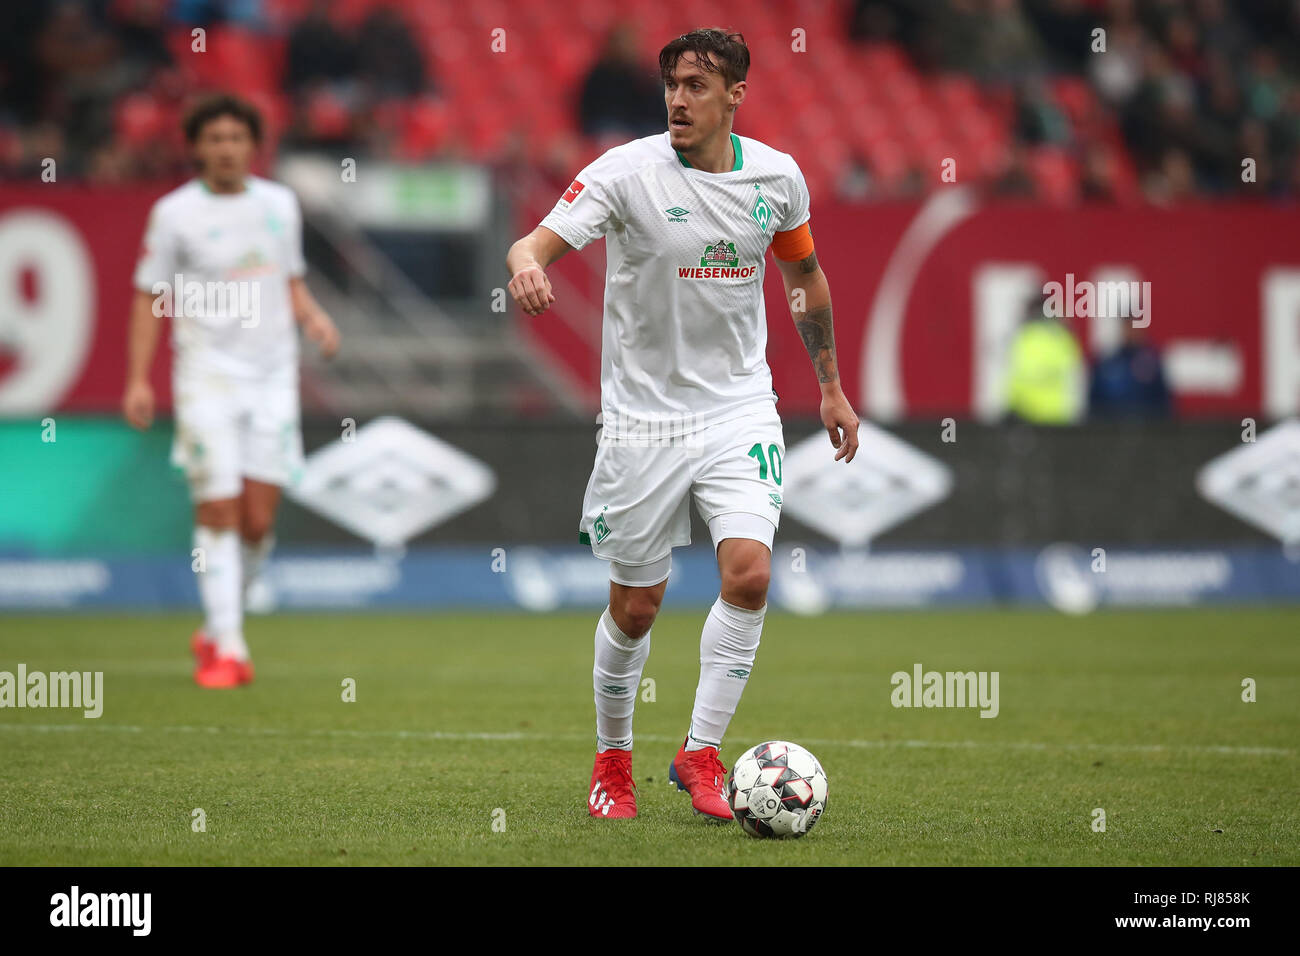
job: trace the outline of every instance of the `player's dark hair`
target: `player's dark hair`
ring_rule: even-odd
[[[257,108],[250,103],[234,95],[221,93],[209,96],[201,100],[188,110],[182,122],[182,128],[187,142],[191,144],[196,142],[203,128],[208,123],[225,115],[242,122],[248,127],[254,143],[260,144],[262,139],[262,117]]]
[[[750,61],[750,54],[741,33],[728,33],[718,28],[703,28],[694,30],[671,41],[660,51],[659,64],[661,77],[666,83],[672,76],[682,55],[692,51],[701,68],[708,72],[719,73],[728,87],[746,79]]]

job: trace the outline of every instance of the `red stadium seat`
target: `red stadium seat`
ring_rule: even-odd
[[[881,140],[870,147],[866,153],[869,169],[875,182],[876,191],[888,191],[897,188],[906,178],[909,166],[905,152],[897,143],[889,140]]]
[[[154,96],[146,92],[138,92],[129,95],[117,103],[115,118],[115,131],[118,138],[128,146],[142,146],[151,142],[163,133],[167,124],[167,114]]]
[[[466,128],[468,136],[468,145],[471,157],[480,160],[490,160],[496,157],[504,148],[515,128],[516,114],[511,111],[488,108],[479,110],[467,117]]]
[[[946,109],[956,113],[967,110],[980,108],[980,92],[975,83],[967,77],[959,74],[951,74],[939,78],[932,84],[938,100]]]
[[[450,111],[446,103],[437,99],[425,97],[414,101],[402,109],[401,134],[398,151],[401,158],[409,160],[423,159],[435,153],[444,143],[451,121]]]
[[[341,140],[349,136],[352,128],[352,117],[347,107],[340,99],[327,89],[320,89],[311,94],[306,105],[306,126],[312,138],[325,141]]]
[[[889,44],[873,44],[856,49],[851,55],[866,75],[874,79],[887,81],[900,74],[911,70],[906,57],[897,47]]]
[[[885,140],[897,137],[897,130],[882,111],[870,106],[862,106],[848,114],[842,133],[850,144],[863,153],[868,152],[872,146]]]
[[[1095,106],[1095,99],[1088,83],[1081,77],[1066,76],[1057,78],[1053,84],[1053,93],[1057,102],[1071,122],[1077,126],[1083,123],[1093,111]]]
[[[1029,159],[1029,168],[1042,198],[1050,202],[1062,205],[1074,202],[1078,197],[1078,172],[1072,159],[1062,150],[1052,147],[1040,147],[1032,152]]]

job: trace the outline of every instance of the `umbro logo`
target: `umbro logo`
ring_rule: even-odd
[[[665,210],[669,217],[668,221],[673,222],[686,222],[685,217],[689,215],[689,211],[679,206],[675,206]]]

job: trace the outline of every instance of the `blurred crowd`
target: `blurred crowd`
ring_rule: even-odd
[[[1085,197],[1105,197],[1114,190],[1115,158],[1106,153],[1098,126],[1114,120],[1144,194],[1155,201],[1195,193],[1300,194],[1300,2],[1293,0],[868,0],[857,0],[852,30],[856,40],[900,42],[924,71],[961,71],[1012,97],[1014,145],[1052,144],[1070,149],[1079,161]],[[1013,160],[1004,185],[1012,193],[1028,179]],[[1087,89],[1059,85],[1053,95],[1052,79],[1068,76],[1086,79]],[[1244,158],[1254,159],[1254,183],[1242,182]]]
[[[490,91],[476,91],[462,52],[438,39],[457,11],[446,4],[349,3],[350,20],[330,0],[54,0],[0,4],[0,177],[38,177],[45,159],[55,158],[61,181],[109,182],[176,177],[187,167],[175,119],[196,90],[232,85],[266,112],[272,148],[305,147],[414,161],[446,156],[493,161],[527,155],[569,166],[575,157],[558,150],[565,136],[591,145],[663,129],[662,93],[644,30],[612,21],[597,46],[578,49],[575,71],[565,72],[574,51],[566,46],[535,54],[562,89],[559,110],[529,116],[541,129],[514,130],[520,112],[494,108],[510,78],[484,77]],[[880,50],[898,51],[900,87],[917,86],[916,101],[900,101],[819,131],[820,137],[843,137],[842,149],[823,150],[827,166],[813,170],[819,185],[847,197],[911,195],[935,185],[932,157],[952,150],[944,132],[894,130],[900,116],[970,110],[990,117],[960,142],[988,152],[977,177],[998,195],[1104,201],[1138,199],[1167,203],[1193,195],[1300,196],[1300,0],[845,0],[831,5],[846,53],[833,69],[851,69]],[[772,42],[789,44],[787,27],[770,6],[754,5],[768,15]],[[208,31],[209,57],[191,56],[195,28]],[[613,4],[612,18],[645,5]],[[880,86],[874,73],[859,83]],[[964,95],[951,77],[975,91]]]

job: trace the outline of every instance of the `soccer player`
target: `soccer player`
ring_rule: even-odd
[[[709,526],[721,577],[721,592],[702,627],[700,676],[687,735],[670,768],[670,779],[690,793],[694,811],[716,820],[730,820],[719,748],[752,670],[766,610],[772,544],[780,513],[783,434],[765,354],[764,253],[771,246],[783,278],[794,321],[814,366],[822,393],[821,416],[838,460],[851,461],[858,447],[858,419],[842,391],[837,370],[828,283],[818,264],[809,227],[809,194],[793,157],[731,131],[736,110],[745,99],[749,52],[740,35],[698,29],[668,43],[659,54],[669,130],[613,148],[583,170],[538,227],[511,247],[507,259],[512,297],[528,315],[539,315],[556,300],[544,269],[566,252],[606,236],[607,269],[602,346],[602,430],[579,525],[580,538],[610,564],[610,600],[596,627],[594,676],[597,752],[588,794],[589,814],[603,818],[632,817],[637,813],[631,765],[633,708],[655,618],[664,595],[673,547],[690,544],[689,500]]]
[[[272,526],[282,487],[294,479],[301,461],[296,322],[328,359],[339,347],[339,332],[305,287],[300,208],[291,189],[249,174],[261,136],[261,117],[250,104],[222,94],[199,103],[184,119],[183,130],[199,171],[197,177],[159,199],[153,206],[134,279],[123,412],[130,425],[145,430],[153,420],[155,401],[148,381],[164,314],[172,315],[173,381],[176,427],[171,461],[184,468],[195,507],[195,566],[205,620],[190,642],[196,659],[195,680],[202,687],[227,688],[249,683],[254,674],[243,632],[243,603],[273,545]]]

